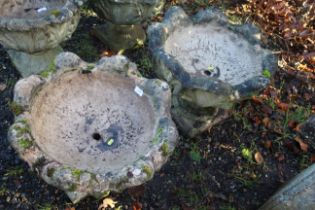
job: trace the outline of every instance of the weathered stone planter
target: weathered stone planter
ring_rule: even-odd
[[[264,88],[270,81],[270,77],[277,67],[277,62],[275,57],[267,50],[262,48],[258,39],[259,31],[253,26],[248,24],[244,25],[231,25],[225,16],[215,9],[209,9],[200,12],[192,18],[188,17],[182,9],[178,7],[172,7],[166,14],[162,23],[156,23],[150,26],[148,30],[149,48],[154,59],[155,69],[157,76],[167,81],[173,85],[173,107],[172,112],[175,120],[182,131],[188,135],[193,136],[203,131],[227,116],[227,111],[235,102],[247,98],[258,91]]]
[[[295,177],[274,195],[259,209],[261,210],[311,210],[315,209],[315,164],[310,166],[310,167],[303,171]]]
[[[41,71],[46,69],[48,65],[52,63],[56,55],[62,51],[59,43],[69,38],[74,31],[79,21],[79,11],[77,6],[69,0],[56,0],[52,1],[44,0],[24,1],[2,0],[0,3],[0,42],[7,50],[13,63],[24,77]]]
[[[65,191],[73,202],[77,202],[87,195],[98,197],[109,191],[120,191],[128,187],[139,185],[152,178],[155,171],[160,169],[174,149],[177,139],[177,131],[170,117],[170,90],[166,82],[155,79],[148,80],[139,76],[135,65],[122,56],[103,58],[93,67],[71,53],[62,53],[56,59],[57,72],[46,79],[36,75],[18,81],[15,87],[14,102],[23,109],[23,113],[16,116],[15,122],[10,129],[9,138],[13,146],[24,160],[33,168],[39,171],[41,177],[48,183]]]
[[[145,41],[146,36],[144,30],[142,29],[141,22],[149,18],[161,10],[165,0],[89,0],[90,5],[100,18],[103,18],[106,22],[105,24],[100,26],[96,26],[94,31],[96,36],[103,42],[113,50],[128,49],[134,47],[137,43]]]

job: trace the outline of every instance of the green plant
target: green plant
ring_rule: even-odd
[[[62,14],[61,10],[55,9],[54,9],[50,11],[50,14],[56,17],[57,17]]]
[[[148,177],[152,177],[153,173],[153,171],[151,167],[147,165],[143,165],[142,167],[142,171],[147,174]]]
[[[23,139],[19,139],[18,142],[19,146],[23,149],[27,149],[31,147],[33,144],[33,142],[31,140],[22,138]]]
[[[50,210],[57,209],[55,207],[50,204],[47,203],[43,205],[37,205],[37,209],[40,210]]]
[[[7,190],[6,188],[2,187],[0,189],[0,197],[4,196],[6,194]]]
[[[82,173],[83,172],[79,169],[72,169],[71,172],[72,176],[76,177],[77,180],[79,180]]]
[[[262,73],[263,76],[267,78],[271,78],[271,76],[272,76],[270,71],[268,69],[264,69]]]
[[[163,128],[159,127],[157,130],[157,131],[153,139],[152,140],[153,145],[154,144],[158,144],[162,133],[163,132]]]
[[[45,70],[41,71],[39,75],[45,78],[49,77],[48,76],[56,71],[56,66],[54,62],[51,62],[47,67]]]
[[[202,157],[197,146],[195,145],[194,145],[189,153],[190,158],[194,161],[196,162],[200,162],[202,158]]]
[[[22,106],[13,101],[10,103],[9,102],[9,107],[10,109],[16,116],[22,114],[24,110]]]
[[[169,145],[165,142],[164,142],[161,147],[162,154],[163,156],[167,156],[169,153]]]
[[[8,169],[4,175],[5,176],[18,176],[22,174],[23,172],[23,168],[19,166],[18,166]]]
[[[244,148],[246,147],[242,148],[241,153],[243,158],[244,158],[250,162],[254,162],[253,161],[252,157],[253,155],[252,151],[248,148]]]

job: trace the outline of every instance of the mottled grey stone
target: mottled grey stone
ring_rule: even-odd
[[[208,114],[208,120],[203,116],[203,123],[199,121],[201,117],[198,112],[203,113],[208,108],[229,110],[237,101],[247,99],[268,85],[270,81],[268,71],[272,77],[277,68],[277,59],[269,50],[261,48],[259,37],[259,30],[251,24],[237,25],[233,25],[229,24],[227,17],[217,9],[212,8],[201,11],[191,18],[179,7],[172,7],[166,13],[164,19],[161,23],[153,23],[148,29],[149,49],[154,60],[154,69],[158,77],[167,81],[175,86],[173,94],[173,100],[174,109],[183,110],[187,110],[182,112],[177,111],[173,111],[173,115],[176,122],[185,121],[178,127],[187,135],[193,136],[199,132],[191,132],[192,129],[202,132],[208,127],[210,121],[218,122],[218,120],[214,120],[214,115]],[[186,126],[187,124],[194,125],[194,127]],[[267,76],[262,73],[267,71]],[[174,101],[178,101],[175,106]],[[196,116],[196,120],[191,116]]]
[[[20,72],[25,77],[31,74],[38,73],[43,70],[53,61],[55,57],[61,50],[59,43],[69,38],[76,28],[79,21],[79,11],[78,6],[74,4],[71,0],[58,0],[54,1],[38,0],[32,1],[18,0],[14,1],[10,0],[2,0],[0,3],[0,42],[8,51],[13,63]]]
[[[171,93],[167,83],[156,79],[146,79],[140,76],[137,70],[136,65],[123,56],[104,57],[96,64],[87,64],[72,53],[62,53],[55,60],[57,71],[48,77],[33,76],[20,80],[14,88],[14,102],[23,107],[24,112],[16,117],[15,122],[9,130],[9,140],[22,159],[40,172],[40,176],[48,183],[65,191],[74,203],[89,195],[100,198],[106,191],[115,191],[119,192],[126,188],[142,184],[152,178],[155,171],[160,169],[174,149],[177,141],[178,133],[170,115]]]

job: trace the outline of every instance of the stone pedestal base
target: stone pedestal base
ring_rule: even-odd
[[[171,111],[173,119],[176,123],[178,128],[184,136],[193,137],[204,132],[205,131],[211,129],[211,127],[220,122],[224,120],[230,116],[230,111],[226,109],[219,108],[213,107],[204,108],[198,107],[193,107],[188,104],[181,102],[177,97],[173,95],[172,103],[172,107]]]
[[[93,32],[96,37],[112,50],[117,51],[125,49],[129,49],[134,47],[139,43],[144,42],[146,38],[146,34],[141,25],[115,25],[109,22],[106,22],[105,24],[97,26],[93,29]]]
[[[46,69],[54,60],[57,55],[63,51],[61,47],[59,46],[57,47],[47,51],[37,52],[39,53],[29,54],[24,52],[13,50],[7,50],[8,53],[14,65],[24,78],[25,77],[26,77],[33,74],[37,74],[42,71]]]

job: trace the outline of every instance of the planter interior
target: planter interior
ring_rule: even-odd
[[[259,38],[259,30],[251,24],[237,25],[231,25],[221,11],[211,8],[201,11],[194,16],[190,17],[179,7],[172,7],[166,13],[162,22],[153,24],[148,28],[149,44],[149,49],[154,60],[154,69],[159,78],[166,80],[173,86],[173,117],[177,124],[184,134],[194,136],[208,129],[228,116],[228,110],[232,107],[235,102],[249,98],[269,84],[270,78],[277,68],[277,60],[269,50],[262,48]],[[262,74],[267,71],[270,75],[267,77]]]
[[[84,62],[73,53],[61,53],[56,60],[57,73],[52,73],[46,78],[34,75],[21,80],[15,85],[14,101],[23,111],[16,119],[9,132],[9,138],[13,146],[24,160],[33,168],[39,168],[40,176],[48,183],[64,190],[73,202],[77,202],[88,195],[98,197],[111,190],[119,192],[125,188],[142,184],[152,178],[155,171],[160,169],[174,149],[178,134],[170,115],[171,93],[166,82],[154,79],[150,80],[140,77],[135,65],[122,56],[104,58],[94,67]]]
[[[36,98],[32,107],[31,120],[31,124],[32,133],[38,145],[49,156],[59,162],[66,165],[95,173],[105,174],[109,172],[131,164],[137,160],[141,154],[144,155],[149,152],[151,144],[148,140],[152,138],[154,130],[155,118],[151,105],[147,98],[140,97],[134,93],[134,88],[135,84],[133,80],[122,76],[112,75],[104,75],[104,72],[96,72],[89,76],[83,76],[77,72],[69,72],[59,79],[51,83],[43,89]]]
[[[165,52],[173,57],[177,60],[190,76],[195,77],[208,78],[215,78],[233,86],[238,85],[255,76],[261,74],[261,64],[263,61],[263,56],[259,45],[255,46],[248,42],[245,38],[238,34],[221,26],[215,22],[209,24],[191,25],[187,27],[182,27],[178,28],[166,39],[164,47]]]

